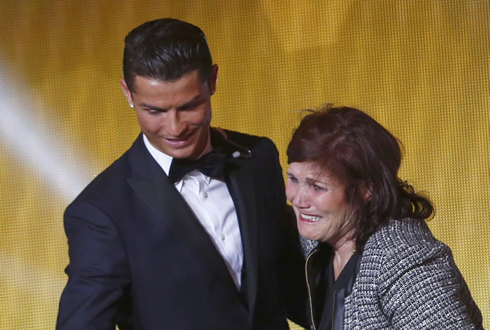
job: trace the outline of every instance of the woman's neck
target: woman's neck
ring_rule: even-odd
[[[334,273],[334,277],[336,281],[338,277],[347,263],[355,252],[356,245],[354,240],[344,240],[343,242],[339,242],[334,246],[332,246],[334,251],[333,263]]]

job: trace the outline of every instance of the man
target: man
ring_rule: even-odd
[[[283,181],[276,148],[269,139],[210,128],[211,114],[210,98],[216,91],[218,67],[213,65],[204,34],[198,27],[175,19],[161,19],[145,23],[127,34],[124,55],[122,89],[131,107],[135,110],[142,133],[126,153],[96,178],[65,211],[65,227],[69,245],[70,263],[66,270],[69,280],[61,298],[57,329],[114,329],[116,324],[123,329],[287,329],[286,316],[304,325],[302,305],[305,300],[304,293],[303,262],[295,229],[288,224]]]

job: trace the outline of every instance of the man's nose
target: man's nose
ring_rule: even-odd
[[[186,125],[185,124],[181,119],[181,117],[178,111],[174,110],[167,111],[166,126],[167,132],[174,137],[179,137],[184,133],[186,129]]]

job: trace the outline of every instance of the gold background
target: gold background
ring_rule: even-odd
[[[62,213],[65,207],[89,181],[128,148],[139,132],[135,117],[119,89],[124,35],[144,21],[162,17],[173,17],[189,21],[201,27],[207,35],[214,61],[220,65],[217,94],[213,97],[214,125],[270,137],[277,143],[285,167],[285,150],[293,129],[299,122],[299,109],[319,106],[327,102],[357,107],[369,113],[404,142],[406,158],[400,174],[418,189],[426,191],[436,204],[437,214],[430,226],[437,237],[449,245],[478,305],[482,310],[486,326],[490,327],[490,260],[489,256],[490,212],[489,17],[489,0],[323,1],[227,1],[112,1],[0,0],[0,167],[1,181],[0,206],[0,329],[50,329],[54,327],[59,296],[66,280],[63,270],[68,261],[66,240],[62,225]]]

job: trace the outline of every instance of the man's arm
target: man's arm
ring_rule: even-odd
[[[274,175],[270,175],[274,182],[270,185],[280,190],[275,193],[278,206],[279,213],[278,217],[280,224],[279,228],[281,232],[279,234],[280,254],[278,259],[279,287],[283,302],[285,306],[288,319],[304,327],[308,327],[307,314],[307,292],[304,267],[305,263],[305,259],[303,255],[296,223],[296,217],[291,206],[286,203],[285,189],[284,180],[277,150],[274,145],[274,162],[270,162],[270,166],[274,166]]]
[[[125,249],[117,227],[106,213],[99,208],[88,203],[76,202],[66,209],[64,221],[66,234],[68,238],[70,263],[66,269],[69,279],[61,297],[57,325],[57,329],[115,329],[117,307],[130,283],[130,278]]]
[[[306,328],[308,326],[307,313],[307,292],[304,267],[305,263],[299,239],[299,235],[296,226],[296,218],[294,212],[290,206],[285,204],[281,216],[283,235],[282,251],[279,262],[280,267],[281,291],[286,308],[287,317],[294,322]]]

